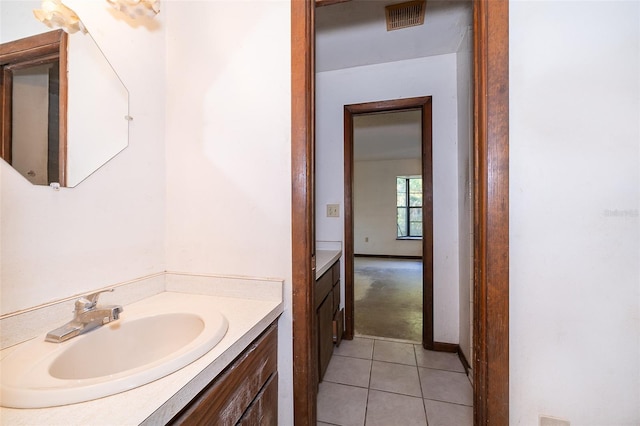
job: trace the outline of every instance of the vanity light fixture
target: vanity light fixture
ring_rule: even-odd
[[[70,8],[63,4],[61,0],[42,0],[41,9],[33,9],[34,17],[49,27],[54,29],[59,28],[70,34],[79,31],[86,33],[86,29],[76,13]]]
[[[160,12],[160,0],[107,0],[107,2],[117,10],[126,14],[133,19],[144,16],[149,17],[153,17]]]

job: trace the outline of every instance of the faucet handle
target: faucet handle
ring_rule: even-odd
[[[90,309],[96,306],[99,295],[105,292],[113,292],[114,290],[112,287],[111,289],[103,290],[96,292],[83,296],[75,302],[76,311],[81,311],[85,310]]]
[[[103,290],[89,294],[84,296],[84,298],[94,304],[96,303],[98,299],[100,294],[107,292],[113,292],[115,288],[111,288],[109,289]]]

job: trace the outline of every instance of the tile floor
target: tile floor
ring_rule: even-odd
[[[357,337],[350,341],[344,341],[336,348],[324,378],[320,384],[318,398],[318,425],[361,426],[407,426],[411,425],[446,426],[471,426],[473,421],[473,398],[471,384],[457,355],[449,353],[426,351],[418,344],[374,338]]]

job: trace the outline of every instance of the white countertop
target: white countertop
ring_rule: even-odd
[[[210,351],[192,363],[169,375],[148,384],[114,395],[87,402],[57,407],[37,409],[22,409],[0,408],[0,424],[5,425],[133,425],[146,424],[150,425],[165,424],[190,401],[231,362],[283,312],[282,299],[277,300],[272,297],[265,300],[250,298],[203,295],[202,297],[208,298],[212,309],[217,309],[228,319],[229,326],[224,338]],[[8,348],[4,353],[14,348]]]
[[[316,250],[316,272],[315,276],[316,280],[320,278],[336,261],[340,259],[342,253],[341,250]]]

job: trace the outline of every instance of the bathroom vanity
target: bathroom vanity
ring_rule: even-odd
[[[317,320],[318,373],[319,381],[323,379],[333,352],[334,344],[339,345],[342,339],[344,318],[344,309],[340,309],[340,258],[341,252],[337,250],[317,250],[316,255],[316,275],[315,296]]]
[[[169,425],[277,425],[278,398],[277,375],[277,325],[274,323],[257,339],[232,363],[177,415],[171,421]]]
[[[79,403],[34,409],[0,408],[1,424],[130,425],[195,424],[262,424],[255,419],[264,419],[265,424],[277,424],[278,397],[277,377],[277,320],[283,310],[282,282],[184,274],[164,273],[136,282],[117,286],[115,291],[104,296],[104,302],[122,304],[124,308],[120,321],[135,311],[134,306],[147,306],[148,301],[159,298],[173,297],[177,299],[200,295],[210,309],[220,312],[228,322],[228,328],[222,340],[206,353],[194,361],[174,372],[144,385],[108,396]],[[62,301],[59,307],[45,306],[44,311],[52,309],[64,312],[65,317],[44,320],[49,314],[40,310],[1,320],[4,341],[12,334],[29,332],[31,321],[49,328],[68,316],[74,300]],[[4,359],[22,344],[13,344],[0,352],[0,358]],[[36,340],[45,337],[40,330]],[[126,300],[133,296],[133,303]]]

